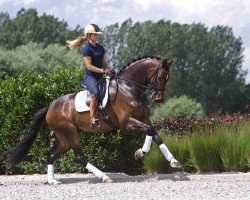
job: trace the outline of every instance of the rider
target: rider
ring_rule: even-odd
[[[99,96],[98,81],[102,78],[104,73],[108,74],[112,74],[112,69],[108,66],[103,46],[99,44],[99,35],[102,33],[99,27],[95,24],[90,24],[85,27],[84,31],[85,35],[78,38],[72,41],[67,40],[66,42],[68,43],[70,48],[74,48],[79,47],[86,42],[86,44],[83,48],[82,52],[83,56],[83,60],[86,67],[85,77],[82,83],[92,95],[90,105],[90,127],[93,128],[101,126],[99,120],[97,117],[97,108],[99,104]]]

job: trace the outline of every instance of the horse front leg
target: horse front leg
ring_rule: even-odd
[[[178,161],[177,161],[164,143],[163,141],[157,133],[152,126],[153,125],[148,125],[134,118],[130,117],[127,122],[126,126],[126,130],[131,130],[142,131],[147,133],[145,141],[143,147],[135,152],[135,159],[138,159],[144,156],[144,154],[149,153],[152,141],[152,140],[158,145],[165,158],[170,162],[170,166],[174,168],[181,168],[181,166]]]

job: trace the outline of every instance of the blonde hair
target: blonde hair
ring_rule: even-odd
[[[83,36],[78,37],[77,39],[70,41],[72,40],[67,40],[66,42],[70,48],[71,49],[77,48],[81,46],[87,41],[87,37]]]

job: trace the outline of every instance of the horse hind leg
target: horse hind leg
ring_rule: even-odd
[[[93,165],[89,163],[84,155],[84,153],[81,146],[79,137],[77,133],[77,131],[73,131],[75,132],[71,132],[71,138],[69,141],[69,143],[74,152],[76,160],[76,162],[80,164],[85,167],[88,171],[95,175],[97,178],[102,179],[102,182],[105,183],[111,183],[113,182],[111,178],[106,175],[100,170]]]
[[[54,161],[61,155],[69,148],[69,144],[68,143],[65,139],[64,137],[60,137],[61,134],[51,131],[51,137],[50,150],[48,154],[48,158],[47,175],[48,183],[51,185],[55,184],[59,184],[62,182],[60,182],[55,179],[54,170]],[[58,139],[56,141],[56,134]]]

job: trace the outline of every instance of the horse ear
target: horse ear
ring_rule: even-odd
[[[163,66],[166,67],[170,67],[171,66],[173,62],[173,58],[171,58],[169,62],[167,61],[169,60],[165,59],[163,61]]]
[[[169,68],[171,66],[173,62],[173,58],[172,57],[168,63]]]
[[[166,67],[168,66],[168,60],[166,59],[164,59],[162,63],[163,66]]]

